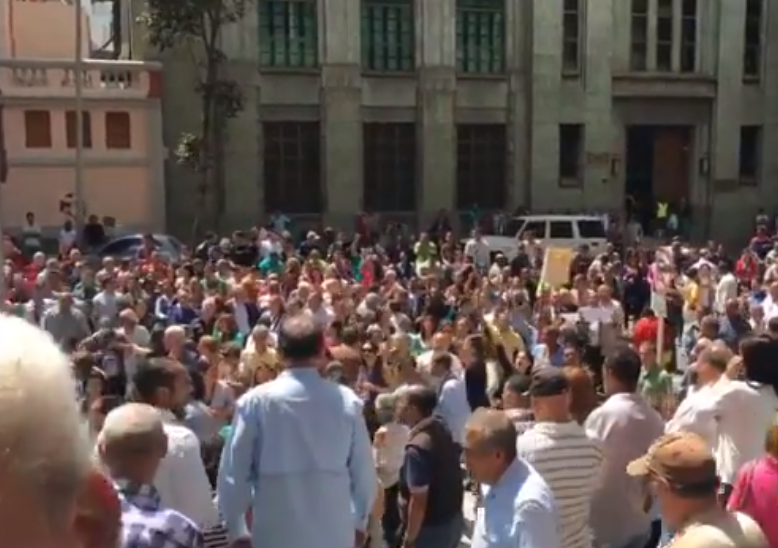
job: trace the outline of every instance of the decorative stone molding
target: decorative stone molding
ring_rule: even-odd
[[[321,69],[321,87],[324,89],[348,89],[361,91],[362,87],[361,69],[359,65],[351,64],[343,65],[339,63],[334,65],[323,65]]]
[[[452,67],[421,67],[419,71],[418,82],[420,91],[425,92],[445,92],[452,93],[456,91],[457,82],[456,81],[456,70]]]

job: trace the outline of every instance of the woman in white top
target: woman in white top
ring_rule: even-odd
[[[376,418],[380,425],[375,434],[373,446],[374,456],[379,480],[384,490],[384,512],[381,522],[384,539],[389,546],[394,545],[399,529],[400,521],[398,503],[400,469],[403,463],[406,445],[409,439],[409,429],[405,426],[394,420],[394,413],[397,397],[397,392],[378,395],[375,401]],[[376,531],[375,525],[370,531]]]

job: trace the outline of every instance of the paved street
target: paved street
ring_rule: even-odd
[[[471,542],[472,529],[475,518],[475,509],[474,505],[475,501],[473,494],[468,491],[464,494],[463,511],[466,525],[465,529],[466,529],[461,541],[460,546],[470,546]]]

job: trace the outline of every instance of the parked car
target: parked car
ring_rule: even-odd
[[[139,250],[143,247],[145,234],[139,233],[121,236],[116,238],[103,245],[96,253],[99,257],[104,257],[108,256],[120,259],[133,258],[137,256]],[[177,261],[180,259],[184,246],[179,240],[172,236],[164,234],[152,234],[157,250],[170,260]]]
[[[555,248],[576,249],[582,245],[587,244],[595,253],[604,248],[607,242],[605,221],[602,217],[594,215],[561,215],[540,214],[514,217],[508,218],[503,224],[499,234],[484,234],[483,238],[489,247],[491,254],[501,253],[510,260],[517,255],[519,242],[531,233],[534,239],[538,240],[543,248],[551,247]]]

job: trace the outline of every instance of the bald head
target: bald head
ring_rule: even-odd
[[[463,448],[477,452],[502,452],[508,461],[512,461],[516,456],[516,448],[517,432],[514,424],[504,412],[485,408],[478,408],[470,417],[466,423]]]
[[[324,343],[323,330],[315,318],[308,314],[295,314],[283,320],[278,336],[278,347],[284,359],[288,362],[287,367],[310,365],[308,362],[323,355]]]
[[[717,340],[712,342],[709,346],[701,351],[698,358],[698,362],[703,362],[710,365],[718,371],[725,372],[733,353],[723,341]]]
[[[144,453],[156,449],[165,438],[163,424],[160,413],[153,407],[147,404],[139,403],[128,403],[113,410],[106,416],[103,427],[98,436],[98,444],[104,453],[123,453],[129,455],[133,453]]]

